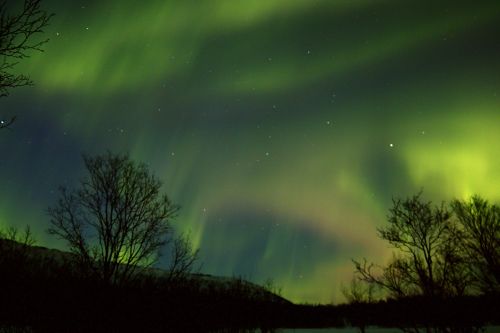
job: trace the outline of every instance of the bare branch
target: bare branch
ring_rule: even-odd
[[[168,269],[168,273],[167,277],[168,281],[177,281],[181,280],[186,279],[189,273],[191,273],[198,258],[199,250],[197,249],[193,249],[191,243],[189,234],[179,236],[174,240],[173,249],[171,252],[170,263]]]
[[[11,4],[7,4],[6,0],[0,0],[0,98],[8,96],[11,89],[24,86],[32,85],[33,83],[27,75],[23,74],[19,74],[14,70],[21,60],[30,57],[32,52],[43,52],[42,46],[49,41],[47,39],[37,39],[37,36],[43,33],[53,15],[48,13],[41,9],[41,0],[25,0],[20,9],[16,12],[12,12]],[[11,117],[0,121],[0,129],[9,127],[15,121],[16,117]]]

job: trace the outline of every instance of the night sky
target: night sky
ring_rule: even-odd
[[[202,272],[219,275],[240,275],[258,283],[272,277],[287,299],[303,302],[341,302],[340,284],[350,281],[353,269],[350,259],[364,257],[384,264],[391,250],[376,235],[376,227],[384,224],[392,197],[405,197],[423,189],[425,198],[439,202],[478,193],[493,201],[500,200],[500,1],[466,1],[271,0],[151,0],[76,1],[46,0],[43,7],[56,14],[44,35],[50,38],[44,53],[34,53],[30,59],[19,64],[18,70],[31,76],[36,86],[13,89],[10,96],[0,99],[0,117],[19,116],[10,130],[0,130],[0,226],[32,226],[41,246],[64,248],[64,244],[45,233],[49,222],[45,209],[56,201],[58,185],[73,185],[84,173],[81,153],[129,152],[133,159],[147,163],[164,184],[164,190],[183,207],[174,225],[181,231],[190,231],[195,246],[201,249]]]

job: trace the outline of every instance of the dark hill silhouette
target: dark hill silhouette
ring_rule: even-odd
[[[20,242],[7,239],[0,239],[0,249],[10,249],[17,252],[25,251],[27,256],[38,257],[52,258],[60,262],[72,259],[73,255],[71,253],[63,251],[57,249],[49,248],[43,246],[33,245],[28,245],[20,243]]]
[[[291,302],[280,295],[276,294],[262,286],[246,280],[240,277],[228,277],[218,276],[200,273],[191,273],[186,277],[191,283],[196,282],[202,290],[211,288],[223,290],[228,290],[237,285],[243,290],[256,299],[261,299],[270,302],[285,304],[292,304]],[[59,265],[65,265],[73,261],[74,257],[72,253],[42,246],[32,245],[26,245],[16,241],[5,239],[0,239],[0,249],[9,249],[13,252],[21,253],[25,256],[34,260],[57,263]],[[158,278],[167,277],[169,273],[165,270],[160,268],[148,268],[145,275],[150,275],[150,277]]]
[[[36,332],[168,332],[206,332],[224,328],[262,328],[284,326],[286,312],[294,306],[291,302],[261,286],[237,277],[220,277],[203,274],[189,274],[181,279],[171,280],[167,271],[152,268],[126,284],[116,285],[103,284],[102,280],[80,274],[77,266],[73,264],[74,254],[44,247],[28,245],[10,240],[0,239],[0,284],[2,288],[0,300],[0,327],[30,327]]]

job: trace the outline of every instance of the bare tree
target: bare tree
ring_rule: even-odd
[[[193,249],[189,234],[184,234],[186,235],[181,235],[175,238],[173,242],[173,246],[170,255],[170,261],[169,265],[167,269],[167,280],[170,282],[176,282],[184,280],[188,277],[188,274],[192,272],[193,267],[198,259],[199,249]]]
[[[376,298],[376,291],[377,285],[373,283],[368,283],[358,276],[356,274],[351,280],[349,286],[341,285],[341,291],[348,303],[352,304],[365,303],[373,303]]]
[[[460,237],[461,241],[459,245],[463,250],[471,271],[480,290],[487,293],[492,292],[500,293],[500,207],[489,203],[481,197],[476,195],[467,200],[454,200],[452,203],[453,210],[460,224]]]
[[[84,156],[84,162],[89,175],[81,181],[79,189],[73,190],[61,188],[61,196],[56,206],[47,209],[52,221],[49,233],[58,236],[67,242],[71,251],[78,259],[79,266],[85,268],[94,273],[105,283],[120,283],[128,281],[138,272],[152,265],[158,260],[159,249],[172,240],[171,220],[177,215],[178,206],[172,203],[166,194],[160,194],[161,183],[148,169],[146,165],[133,162],[128,155],[114,155],[109,152],[103,155],[94,157]]]
[[[275,295],[281,297],[282,295],[282,287],[277,284],[273,278],[266,278],[262,284],[262,288],[266,291],[271,295]]]
[[[0,0],[0,97],[8,96],[10,89],[22,86],[31,85],[32,82],[28,76],[24,74],[18,74],[13,71],[19,61],[28,57],[32,51],[42,51],[42,47],[49,39],[35,40],[36,35],[42,33],[44,28],[48,25],[52,15],[41,9],[41,0],[25,0],[18,12],[12,14],[12,1],[9,5],[6,0]],[[15,121],[15,116],[7,120],[0,120],[0,129],[8,127]]]
[[[5,274],[7,270],[11,275],[26,267],[32,253],[30,249],[36,242],[32,232],[29,226],[26,226],[23,232],[19,232],[18,228],[12,227],[2,230],[0,228],[0,273]]]
[[[344,285],[341,286],[342,293],[355,313],[355,316],[351,315],[348,320],[350,324],[357,327],[361,333],[365,333],[368,322],[368,316],[366,312],[367,308],[366,306],[376,301],[376,293],[378,286],[377,284],[367,282],[361,278],[358,274],[354,274],[348,287]]]
[[[431,202],[425,202],[421,200],[421,193],[405,200],[395,199],[388,218],[389,226],[378,229],[379,236],[388,242],[396,250],[390,263],[384,267],[374,265],[363,262],[354,261],[357,273],[364,281],[376,284],[385,289],[393,297],[417,296],[436,297],[460,295],[464,293],[469,279],[468,270],[464,268],[464,263],[458,250],[455,228],[452,222],[451,213],[444,203],[438,206],[433,206]]]
[[[422,200],[420,193],[404,200],[394,200],[388,219],[388,226],[378,229],[379,237],[388,242],[394,250],[392,258],[386,266],[380,266],[364,261],[354,261],[356,275],[364,282],[380,287],[391,298],[408,301],[412,304],[409,309],[414,312],[401,329],[406,332],[478,332],[482,330],[481,320],[469,320],[463,317],[464,311],[471,311],[467,304],[471,300],[462,296],[475,294],[474,284],[480,275],[483,279],[483,285],[490,287],[495,278],[495,271],[498,267],[499,231],[498,208],[475,196],[470,202],[455,201],[450,205],[441,204],[437,205]],[[355,287],[348,295],[352,298],[363,298],[365,293]]]
[[[10,227],[5,230],[0,230],[0,239],[15,242],[27,247],[33,246],[36,242],[30,227],[31,226],[27,225],[21,234],[18,229],[14,227]]]

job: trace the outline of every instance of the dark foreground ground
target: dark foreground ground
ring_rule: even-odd
[[[350,325],[362,328],[369,325],[392,327],[431,327],[456,332],[488,325],[500,325],[500,295],[446,299],[415,298],[385,301],[371,304],[332,305],[301,305],[293,304],[263,288],[240,279],[221,279],[199,275],[190,275],[176,280],[168,279],[160,274],[146,275],[123,285],[108,285],[90,277],[85,277],[73,266],[61,259],[56,252],[49,254],[41,249],[17,252],[4,246],[0,259],[0,332],[204,332],[237,332],[243,329],[258,329],[263,332],[271,332],[272,328],[323,327],[340,327]]]

